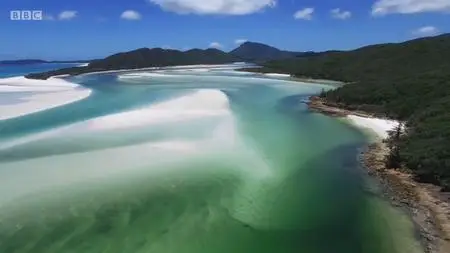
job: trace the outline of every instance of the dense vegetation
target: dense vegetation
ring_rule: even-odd
[[[194,49],[184,52],[176,50],[169,50],[157,48],[153,49],[143,48],[128,52],[116,54],[108,57],[104,59],[91,62],[88,66],[93,68],[114,69],[118,67],[128,69],[151,67],[158,67],[180,65],[209,64],[219,64],[237,61],[238,59],[218,49],[208,49],[204,50],[198,49]]]
[[[143,48],[135,50],[112,55],[104,59],[91,61],[87,67],[75,67],[62,69],[41,73],[33,73],[26,76],[27,78],[40,79],[46,79],[52,76],[65,74],[74,75],[100,71],[130,69],[183,65],[208,64],[221,64],[234,62],[241,60],[233,56],[217,49],[208,49],[204,50],[198,49],[194,49],[184,52],[176,50],[167,50],[159,48],[150,49],[148,48]]]
[[[273,60],[277,60],[297,57],[304,56],[309,56],[317,54],[313,52],[294,52],[281,50],[277,48],[267,45],[259,43],[253,42],[245,42],[235,49],[230,52],[230,54],[236,56],[244,61],[258,63],[262,63],[266,61]]]
[[[329,104],[349,109],[366,111],[375,114],[406,121],[406,134],[401,135],[398,141],[392,141],[396,145],[392,152],[398,154],[400,163],[413,171],[419,180],[443,185],[445,190],[450,190],[450,33],[440,36],[418,39],[396,44],[386,44],[370,46],[347,52],[330,52],[315,56],[267,62],[263,68],[256,71],[272,71],[292,74],[299,77],[307,77],[345,81],[347,85],[322,95]]]
[[[75,67],[67,68],[41,73],[33,73],[26,76],[27,78],[38,79],[46,79],[52,76],[68,74],[75,75],[101,71],[131,69],[184,65],[209,64],[221,64],[242,61],[260,63],[276,59],[283,59],[316,55],[320,53],[308,52],[296,52],[284,51],[264,44],[252,42],[245,42],[237,48],[228,53],[212,48],[204,50],[198,49],[193,49],[186,51],[171,50],[158,48],[148,49],[150,48],[143,48],[127,52],[115,54],[102,59],[90,61],[89,65],[85,67]],[[41,63],[46,62],[41,60],[20,60],[16,61],[8,61],[9,64]]]
[[[294,57],[298,53],[286,51],[281,50],[274,47],[259,43],[253,42],[245,42],[235,49],[229,53],[233,55],[246,61],[255,62],[259,62],[263,61],[272,60],[282,59]]]

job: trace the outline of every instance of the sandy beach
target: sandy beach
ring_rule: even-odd
[[[362,153],[362,162],[367,169],[370,176],[376,179],[381,186],[384,196],[394,206],[402,209],[409,214],[416,225],[420,235],[421,242],[424,247],[424,251],[428,253],[446,253],[450,252],[450,195],[440,192],[440,187],[429,184],[420,183],[415,181],[413,175],[405,169],[387,169],[385,166],[385,157],[388,153],[388,149],[383,140],[388,137],[388,131],[394,129],[398,125],[399,121],[378,118],[363,112],[355,112],[327,105],[320,97],[312,97],[310,102],[308,103],[310,110],[317,112],[344,119],[348,123],[367,132],[370,136],[375,137]]]
[[[355,126],[363,129],[368,130],[375,134],[378,138],[383,139],[389,138],[388,137],[389,131],[394,130],[399,124],[399,122],[394,120],[384,119],[372,117],[365,117],[354,115],[347,115],[346,118],[351,124]]]
[[[224,67],[224,65],[223,64],[215,65],[197,64],[199,65],[179,65],[175,66],[155,67],[142,68],[128,69],[120,69],[114,70],[98,71],[81,74],[82,75],[100,74],[117,73],[137,72],[144,71],[154,71],[156,72],[162,70],[185,70],[189,69],[189,70],[194,72],[197,70],[204,71],[205,69],[216,68]],[[230,66],[230,67],[235,65],[233,64],[224,64]]]
[[[40,80],[28,79],[22,76],[18,77],[6,78],[0,79],[0,97],[4,96],[12,101],[0,104],[0,120],[10,119],[45,110],[74,102],[88,97],[93,92],[89,89],[84,88],[74,83],[69,82],[62,79],[53,77],[46,80]]]
[[[292,76],[288,74],[271,73],[264,73],[263,75],[270,77],[284,77],[288,78]]]

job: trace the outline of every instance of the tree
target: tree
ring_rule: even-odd
[[[389,136],[386,142],[389,150],[389,152],[386,156],[385,160],[385,164],[386,168],[391,169],[397,169],[402,167],[402,159],[400,153],[400,143],[403,130],[403,123],[399,123],[396,128],[390,131],[389,132]]]

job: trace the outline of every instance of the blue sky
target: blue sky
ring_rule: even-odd
[[[450,31],[450,0],[64,0],[0,0],[0,30],[3,35],[0,41],[0,59],[35,58],[52,59],[81,59],[102,57],[114,53],[144,47],[163,47],[179,49],[218,47],[226,51],[236,48],[238,40],[256,41],[272,45],[282,49],[297,51],[320,51],[334,49],[351,49],[370,44],[385,42],[397,42],[419,37],[433,35]],[[45,21],[10,21],[10,10],[43,10]]]

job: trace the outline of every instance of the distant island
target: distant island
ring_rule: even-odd
[[[253,42],[245,42],[235,49],[229,52],[230,54],[249,62],[258,63],[263,63],[267,61],[274,60],[278,60],[292,58],[297,57],[314,56],[322,53],[310,52],[296,52],[281,50],[277,48],[267,45],[261,43]]]
[[[25,65],[34,64],[53,63],[88,63],[92,60],[80,60],[60,61],[50,61],[38,59],[21,59],[19,60],[4,60],[0,61],[0,65]]]
[[[136,50],[114,54],[103,59],[90,61],[88,66],[66,68],[40,73],[34,73],[26,75],[26,78],[35,79],[46,79],[52,76],[63,75],[76,75],[97,72],[117,70],[134,69],[183,65],[212,64],[224,64],[238,62],[247,62],[260,64],[268,61],[275,60],[318,55],[322,53],[308,52],[296,52],[284,51],[268,45],[254,42],[246,42],[228,53],[220,50],[211,48],[206,50],[198,49],[193,49],[185,51],[157,48],[141,48]]]
[[[200,49],[194,49],[186,51],[173,50],[169,49],[155,48],[151,49],[147,48],[142,48],[136,50],[115,54],[100,60],[91,61],[87,66],[66,68],[40,73],[32,73],[25,76],[26,78],[35,79],[47,79],[52,76],[63,75],[76,75],[97,72],[116,70],[133,69],[137,69],[153,67],[158,67],[184,65],[211,64],[224,64],[242,61],[242,59],[217,49],[208,49],[204,50]]]

